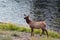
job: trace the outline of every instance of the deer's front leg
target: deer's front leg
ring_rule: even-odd
[[[32,27],[31,30],[31,36],[34,36],[34,32],[33,34],[34,29]]]

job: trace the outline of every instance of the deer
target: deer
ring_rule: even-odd
[[[48,38],[48,32],[46,28],[46,22],[44,21],[33,21],[29,19],[29,14],[28,16],[24,14],[25,17],[23,18],[25,19],[27,24],[28,24],[31,29],[31,36],[35,36],[34,35],[33,31],[34,33],[34,29],[41,29],[42,30],[42,34],[39,36],[41,36],[45,31]]]

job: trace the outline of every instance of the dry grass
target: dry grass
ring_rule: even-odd
[[[0,40],[60,40],[60,39],[49,37],[48,38],[44,35],[40,37],[37,33],[37,35],[35,34],[36,35],[32,38],[30,35],[30,33],[23,32],[11,31],[4,31],[0,30]],[[15,36],[14,37],[14,35],[15,35]]]

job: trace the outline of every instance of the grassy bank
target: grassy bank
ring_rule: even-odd
[[[0,23],[0,30],[9,30],[13,31],[26,32],[31,32],[31,29],[30,28],[26,28],[21,26],[15,25],[17,24],[5,23]],[[56,38],[60,38],[60,34],[59,34],[56,32],[48,30],[48,33],[50,37]],[[40,30],[35,29],[34,32],[34,33],[39,34],[41,34],[42,31]]]

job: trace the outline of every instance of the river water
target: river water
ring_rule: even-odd
[[[0,22],[9,22],[16,23],[22,25],[27,25],[24,19],[24,14],[28,14],[26,15],[30,14],[31,15],[30,12],[31,12],[30,8],[31,10],[31,6],[34,6],[32,4],[32,0],[0,0]],[[50,2],[48,4],[46,3],[48,5],[52,5],[54,8],[48,6],[46,7],[49,8],[50,11],[48,11],[48,9],[43,8],[45,9],[41,9],[42,12],[44,12],[44,14],[46,14],[45,18],[46,16],[47,28],[51,28],[47,26],[49,25],[47,24],[51,24],[49,20],[51,19],[51,16],[55,17],[53,16],[55,15],[51,15],[55,12],[57,12],[57,8],[56,4],[57,0],[53,1],[55,0],[47,0]],[[45,0],[40,0],[43,1]],[[29,16],[32,17],[33,17],[33,16]],[[55,27],[50,27],[53,28]],[[44,3],[45,5],[45,2]],[[50,12],[51,12],[51,13],[50,14]]]
[[[13,22],[14,23],[25,25],[24,15],[23,14],[29,14],[30,13],[30,10],[29,10],[30,9],[30,3],[29,4],[27,0],[17,0],[17,1],[16,0],[0,0],[0,20],[1,22]],[[18,2],[19,1],[19,2]]]

